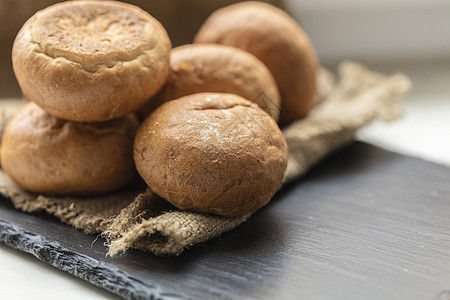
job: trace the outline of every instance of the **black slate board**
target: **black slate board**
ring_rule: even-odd
[[[28,215],[14,210],[6,200],[0,201],[0,240],[17,249],[31,253],[46,262],[128,299],[383,299],[450,299],[450,168],[395,154],[361,143],[354,143],[325,161],[300,180],[282,189],[271,203],[238,228],[216,239],[188,250],[179,257],[159,258],[136,250],[115,258],[106,258],[103,240],[84,234],[45,215]]]

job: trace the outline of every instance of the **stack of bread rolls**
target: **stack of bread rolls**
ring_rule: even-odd
[[[53,5],[37,13],[26,22],[18,34],[13,46],[12,57],[14,72],[24,95],[30,102],[10,120],[4,132],[1,151],[2,169],[18,184],[31,192],[55,194],[91,194],[108,192],[122,187],[132,180],[136,174],[132,156],[133,141],[139,122],[134,112],[163,86],[169,75],[169,54],[171,43],[167,33],[161,24],[146,12],[128,4],[104,1],[72,1]]]
[[[139,175],[155,193],[181,209],[227,216],[241,216],[255,211],[267,203],[281,185],[287,162],[288,148],[277,121],[284,125],[306,115],[314,103],[316,61],[314,52],[305,34],[289,16],[273,6],[257,2],[237,4],[217,11],[202,26],[194,43],[172,49],[168,34],[161,24],[146,12],[132,5],[113,1],[70,1],[51,6],[37,13],[25,23],[15,40],[12,54],[14,71],[25,98],[30,101],[8,122],[2,138],[1,155],[2,169],[19,185],[30,192],[47,194],[82,195],[110,192],[123,187]]]

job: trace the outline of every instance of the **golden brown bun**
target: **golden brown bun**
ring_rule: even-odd
[[[47,112],[58,117],[75,121],[102,121],[120,117],[138,109],[142,104],[160,90],[167,79],[169,71],[169,59],[171,43],[165,30],[160,23],[143,10],[128,4],[111,1],[69,1],[51,6],[37,13],[26,22],[17,36],[13,48],[12,56],[14,71],[25,97],[34,102]]]
[[[176,99],[188,95],[203,92],[233,93],[256,103],[277,121],[280,113],[280,97],[276,83],[270,72],[264,64],[251,54],[237,48],[215,44],[191,44],[172,49],[170,62],[171,68],[171,74],[168,82],[159,94],[140,109],[139,113],[146,116],[158,106],[168,100]]]
[[[271,5],[259,2],[244,2],[219,9],[208,18],[195,37],[195,43],[217,43],[237,47],[252,53],[264,63],[272,73],[280,89],[282,113],[280,117],[280,123],[285,125],[306,115],[315,104],[317,60],[316,55],[308,37],[295,21],[285,12]]]
[[[132,114],[110,121],[95,123],[78,123],[57,118],[46,113],[36,105],[30,102],[10,119],[6,127],[2,138],[1,157],[2,168],[14,181],[25,189],[32,192],[54,194],[95,194],[115,190],[127,184],[136,174],[132,156],[133,138],[139,124],[136,116]]]
[[[134,158],[138,172],[154,192],[181,209],[228,216],[240,216],[254,211],[266,204],[280,187],[286,167],[288,151],[286,142],[275,121],[254,103],[234,94],[202,93],[183,97],[179,99],[167,102],[154,111],[141,125],[136,135],[134,147]]]

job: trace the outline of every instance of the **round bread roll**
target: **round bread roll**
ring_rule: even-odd
[[[37,13],[27,21],[18,34],[13,46],[12,56],[14,72],[25,97],[34,102],[47,112],[58,117],[74,121],[103,121],[120,117],[138,109],[143,103],[159,91],[166,81],[169,73],[169,59],[171,43],[165,30],[160,23],[146,12],[132,5],[113,1],[69,1],[51,6]]]
[[[28,191],[39,193],[54,194],[94,194],[106,192],[118,189],[125,185],[137,175],[133,161],[133,139],[139,125],[138,119],[133,113],[118,119],[96,123],[82,123],[67,121],[48,114],[31,101],[17,113],[9,121],[4,131],[1,149],[1,161],[2,169],[8,174],[11,179]]]
[[[200,93],[187,96],[165,103],[153,112],[141,125],[136,135],[134,146],[134,158],[137,169],[141,176],[155,193],[181,209],[227,216],[241,216],[252,212],[266,204],[280,187],[287,164],[288,151],[286,141],[275,121],[254,103],[234,94]]]
[[[210,92],[233,93],[256,103],[277,121],[280,113],[280,97],[276,83],[267,67],[253,55],[237,48],[215,44],[191,44],[178,47],[172,50],[170,59],[171,71],[168,82],[159,94],[140,109],[139,113],[146,116],[158,106],[168,100],[176,99],[188,95],[203,92]]]
[[[244,2],[225,7],[214,12],[205,22],[200,29],[195,38],[195,43],[216,43],[233,46],[247,51],[253,54],[265,64],[274,76],[281,94],[281,104],[282,112],[280,118],[280,124],[285,125],[299,118],[306,116],[315,104],[317,60],[314,50],[308,37],[295,21],[285,12],[269,4],[258,2]]]

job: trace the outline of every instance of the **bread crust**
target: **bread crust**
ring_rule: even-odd
[[[146,12],[132,5],[113,1],[67,1],[49,7],[37,13],[27,21],[18,34],[13,46],[12,56],[14,72],[25,97],[37,104],[49,113],[62,118],[75,121],[105,121],[125,115],[137,109],[147,100],[157,93],[167,80],[169,70],[170,40],[165,30],[160,23]]]
[[[195,43],[217,43],[237,47],[252,53],[266,65],[276,80],[281,96],[282,113],[280,117],[280,124],[285,125],[299,118],[306,116],[315,104],[316,92],[316,75],[318,62],[312,45],[307,35],[289,15],[280,9],[266,3],[250,1],[231,5],[216,11],[206,20],[195,37]]]
[[[139,124],[137,117],[132,113],[118,119],[96,123],[83,123],[68,121],[50,115],[30,101],[17,113],[9,121],[2,136],[1,159],[2,169],[8,174],[11,179],[28,191],[39,193],[82,195],[103,193],[119,189],[131,181],[137,175],[132,157],[134,136]]]
[[[157,109],[143,122],[136,135],[134,146],[134,158],[138,172],[152,190],[160,196],[181,209],[228,216],[241,216],[252,212],[266,204],[280,187],[286,167],[288,151],[286,142],[275,121],[254,103],[234,94],[208,93],[200,93],[187,96],[165,103]]]
[[[170,62],[171,72],[168,82],[162,90],[140,110],[140,114],[146,116],[158,106],[166,101],[179,98],[187,95],[204,92],[232,93],[256,103],[277,121],[280,113],[280,95],[275,81],[271,73],[263,63],[250,53],[237,48],[216,44],[189,44],[172,49]]]

